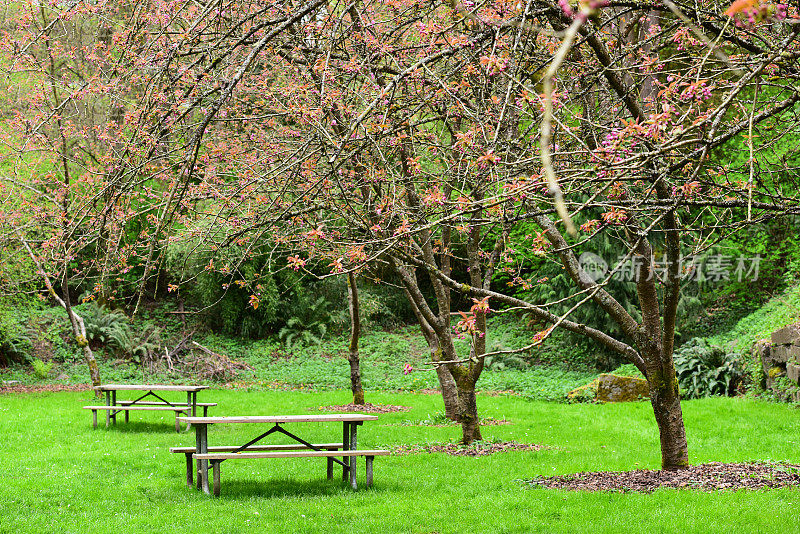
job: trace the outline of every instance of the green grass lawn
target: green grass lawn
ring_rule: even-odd
[[[354,492],[339,480],[326,481],[324,459],[304,459],[225,462],[222,472],[222,497],[215,499],[185,486],[184,459],[167,453],[170,446],[194,444],[194,432],[175,434],[171,415],[133,412],[131,424],[93,431],[90,412],[80,409],[90,398],[88,393],[0,395],[0,532],[224,532],[455,532],[799,532],[800,489],[711,493],[665,490],[650,494],[578,493],[527,487],[521,481],[538,475],[563,474],[587,470],[621,470],[659,467],[658,439],[649,404],[571,405],[532,401],[517,396],[479,397],[481,415],[510,420],[513,424],[484,428],[484,438],[536,443],[551,447],[535,452],[512,452],[477,458],[427,454],[375,458],[375,488]],[[800,409],[748,399],[714,398],[684,402],[691,462],[772,460],[800,463]],[[379,421],[364,424],[359,434],[359,448],[457,440],[460,429],[399,425],[406,420],[423,420],[439,411],[441,399],[434,395],[369,392],[368,401],[412,406],[412,411],[379,416]],[[311,413],[319,405],[346,403],[350,398],[346,391],[313,392],[210,390],[201,393],[200,400],[220,403],[213,415]],[[220,425],[209,430],[210,445],[242,443],[259,432],[255,425]],[[342,434],[338,425],[305,425],[293,428],[313,441],[337,440]],[[363,484],[363,458],[359,465],[359,482]]]

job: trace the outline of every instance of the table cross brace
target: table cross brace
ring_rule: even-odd
[[[132,401],[131,404],[132,405],[140,401],[149,396],[153,396],[170,406],[175,407],[175,404],[172,403],[168,401],[152,391],[149,391],[149,392]]]
[[[259,441],[275,432],[279,432],[293,439],[297,442],[304,445],[308,448],[317,451],[322,451],[323,449],[316,447],[312,444],[281,427],[279,423],[276,423],[272,428],[231,452],[233,453],[238,453],[245,450]],[[348,467],[345,463],[337,458],[332,457],[331,460],[338,463],[344,467]],[[218,460],[219,463],[225,460],[223,459]]]
[[[176,405],[168,401],[160,396],[156,394],[152,391],[149,392],[132,401],[130,404],[131,406],[151,395],[155,397],[168,405],[172,407],[176,407]],[[125,410],[115,410],[110,414],[112,417]]]

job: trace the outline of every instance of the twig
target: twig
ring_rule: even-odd
[[[544,96],[544,112],[542,122],[540,141],[541,158],[549,190],[554,198],[556,211],[565,225],[567,232],[573,236],[577,235],[577,230],[567,210],[563,194],[558,182],[553,166],[550,145],[552,134],[553,108],[553,78],[569,52],[580,28],[591,12],[589,8],[583,7],[565,32],[563,41],[552,62],[546,71],[543,78]]]

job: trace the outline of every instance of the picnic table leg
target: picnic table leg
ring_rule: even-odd
[[[366,456],[366,487],[368,488],[373,485],[373,464],[374,456]]]
[[[198,487],[203,490],[203,493],[210,494],[208,473],[208,460],[198,460],[197,464],[198,472]],[[200,454],[207,454],[208,450],[207,435],[207,424],[196,424],[196,451]]]
[[[326,458],[327,462],[327,479],[332,481],[333,477],[333,458],[329,457]]]
[[[106,391],[106,406],[111,406],[111,393],[110,391]],[[110,425],[110,414],[111,410],[106,410],[106,427],[107,429]]]
[[[93,428],[96,429],[98,425],[97,414],[97,410],[92,410],[93,416]]]
[[[349,467],[350,477],[350,484],[353,490],[357,489],[356,475],[357,471],[357,457],[350,457]],[[350,450],[357,450],[357,432],[358,422],[350,423]]]
[[[212,461],[213,477],[213,493],[215,497],[219,497],[220,493],[220,474],[221,460]]]
[[[343,429],[342,450],[346,451],[350,449],[350,423],[346,421],[343,424]],[[342,475],[342,480],[346,482],[349,472],[350,458],[345,455],[342,459],[344,465]]]
[[[191,406],[191,416],[196,416],[196,392],[187,392],[187,408]],[[187,423],[186,431],[188,431],[191,427],[191,423]]]
[[[194,467],[192,457],[192,452],[188,453],[185,453],[186,461],[187,476],[186,481],[188,487],[192,487],[194,483],[193,476],[193,469]]]
[[[116,406],[117,402],[116,401],[116,391],[112,391],[111,393],[112,397],[112,406]],[[114,426],[115,425],[116,427],[117,422],[116,418],[117,414],[116,411],[111,417]]]

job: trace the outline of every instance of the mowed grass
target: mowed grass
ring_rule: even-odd
[[[526,400],[518,396],[478,397],[481,415],[509,419],[513,424],[483,428],[484,438],[542,444],[551,447],[535,452],[512,452],[477,458],[427,454],[375,458],[375,488],[353,492],[340,480],[326,481],[324,459],[281,459],[225,462],[222,467],[222,496],[215,499],[185,486],[184,459],[168,452],[170,446],[194,444],[194,432],[175,434],[171,416],[148,412],[131,414],[131,423],[92,430],[91,413],[80,408],[90,400],[89,393],[0,395],[0,532],[223,532],[407,532],[411,533],[514,532],[800,532],[800,490],[717,492],[662,490],[650,495],[570,492],[529,487],[521,481],[539,475],[565,474],[586,470],[621,470],[659,467],[658,439],[649,404],[569,405]],[[691,462],[765,460],[800,463],[800,409],[753,400],[716,398],[684,402]],[[384,415],[360,428],[359,449],[459,439],[459,429],[399,425],[405,420],[421,420],[440,411],[441,399],[436,395],[371,393],[367,401],[412,406],[412,411]],[[311,414],[318,406],[348,402],[346,391],[309,392],[220,390],[202,391],[199,400],[219,402],[212,415]],[[256,425],[218,425],[209,430],[209,444],[241,444],[264,430]],[[286,427],[315,442],[341,440],[340,425],[306,424]],[[359,463],[359,482],[363,484],[363,458]]]

